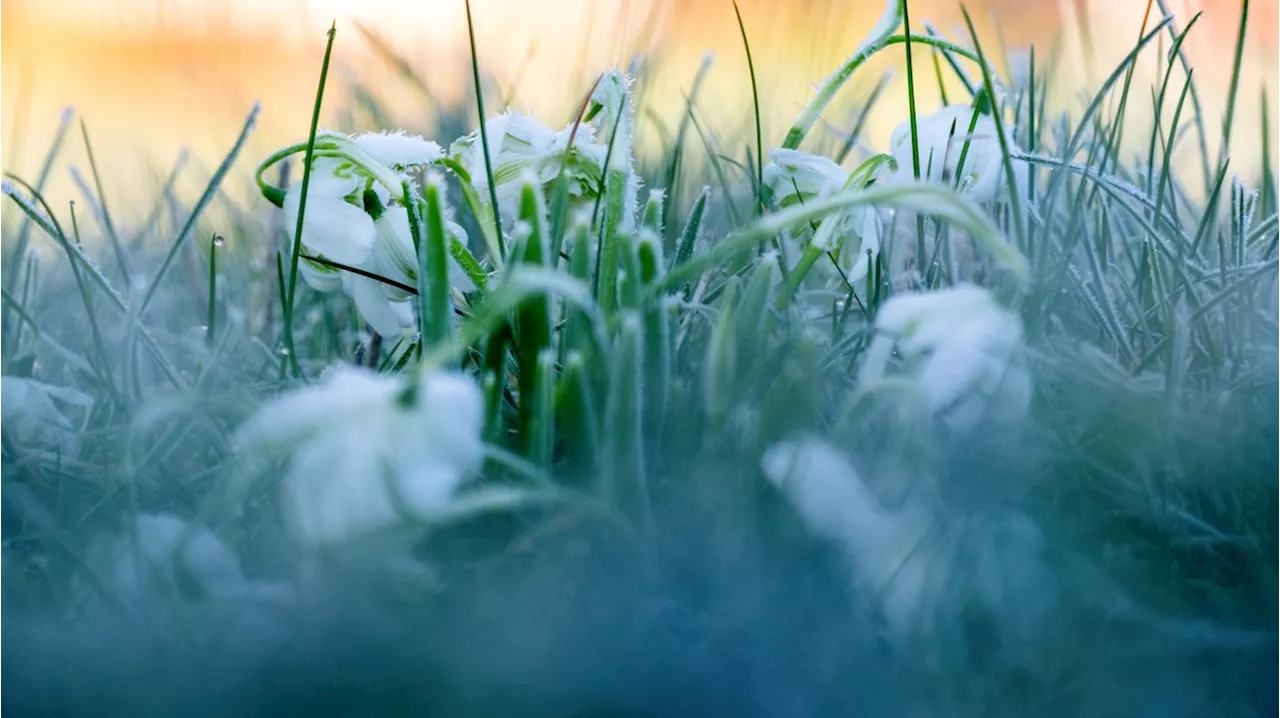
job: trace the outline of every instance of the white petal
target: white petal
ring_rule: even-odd
[[[299,274],[309,287],[318,292],[331,292],[340,289],[342,284],[341,270],[300,258],[298,266]]]
[[[456,373],[434,372],[424,377],[418,393],[416,410],[420,418],[422,434],[432,436],[431,451],[438,453],[465,474],[479,469],[483,457],[483,445],[480,438],[484,420],[483,398],[474,380],[464,375]]]
[[[401,388],[398,382],[365,369],[339,364],[326,372],[319,383],[290,391],[263,404],[252,417],[237,430],[237,443],[240,449],[266,443],[286,443],[300,440],[331,424],[338,417],[352,421],[363,421],[365,417],[375,414],[392,399]]]
[[[981,344],[981,336],[971,331],[959,332],[934,350],[917,375],[918,384],[928,398],[933,409],[940,410],[948,406],[966,394],[975,391],[977,382],[990,365],[987,349]]]
[[[375,228],[372,220],[363,209],[338,198],[310,192],[306,205],[302,239],[303,245],[308,251],[343,264],[356,265],[363,263],[369,258],[375,237]],[[286,193],[283,209],[286,228],[296,226],[301,196],[301,183],[295,183]]]
[[[766,477],[781,490],[811,530],[822,537],[838,542],[842,547],[859,556],[874,555],[892,530],[894,520],[880,505],[864,484],[856,470],[842,454],[825,442],[812,437],[776,444],[766,451],[762,460],[762,468]]]
[[[118,598],[130,603],[153,598],[170,598],[179,587],[178,581],[180,573],[193,580],[207,593],[231,589],[245,582],[237,557],[219,538],[206,529],[191,525],[171,515],[144,515],[137,517],[130,530],[118,535],[101,537],[91,545],[86,558],[86,564],[102,584]]]
[[[770,162],[764,169],[764,182],[775,193],[775,201],[782,205],[784,198],[795,197],[798,189],[800,199],[825,196],[840,189],[848,178],[848,172],[828,158],[796,150],[784,149],[775,149],[770,152]]]
[[[416,286],[417,268],[418,262],[408,220],[407,209],[401,206],[387,207],[375,223],[377,235],[374,257],[376,270],[382,275],[408,285]],[[409,295],[387,285],[390,295],[400,298]]]
[[[393,302],[387,296],[380,281],[352,273],[346,273],[343,278],[345,290],[353,299],[361,316],[370,324],[377,333],[385,337],[397,337],[404,328],[413,324],[412,310],[406,306],[408,302]]]
[[[355,137],[355,142],[374,159],[390,167],[409,167],[429,164],[444,156],[443,150],[437,143],[426,140],[420,136],[407,134],[402,131],[367,132]]]
[[[399,519],[387,491],[380,464],[378,437],[358,432],[354,435],[330,435],[310,441],[296,451],[283,484],[285,506],[291,529],[303,543],[315,546],[335,544],[394,524]],[[351,429],[367,432],[380,427],[377,421],[363,427],[352,425]]]

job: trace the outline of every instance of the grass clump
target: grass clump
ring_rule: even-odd
[[[824,83],[776,148],[766,140],[752,65],[755,146],[736,158],[698,121],[696,88],[666,157],[648,158],[636,145],[645,77],[612,68],[578,91],[579,111],[558,126],[509,109],[455,108],[437,142],[402,132],[339,133],[320,128],[324,70],[307,139],[264,159],[256,174],[259,198],[219,217],[210,212],[258,110],[167,245],[126,246],[130,223],[99,208],[105,244],[84,236],[83,213],[47,205],[37,185],[9,176],[4,190],[18,212],[4,228],[4,575],[9,616],[6,710],[69,715],[493,714],[550,715],[1255,715],[1272,708],[1277,595],[1277,201],[1270,162],[1259,179],[1228,178],[1229,145],[1189,184],[1176,158],[1183,127],[1204,127],[1190,67],[1172,81],[1181,38],[1168,19],[1153,22],[1078,117],[1045,114],[1054,73],[999,74],[969,21],[967,39],[911,31],[906,2],[891,0],[871,36]],[[888,146],[854,156],[854,136],[833,152],[802,149],[826,107],[870,55],[911,49],[928,47],[944,102],[935,108],[908,53],[908,107],[875,106],[902,119]],[[1163,83],[1182,83],[1171,115],[1158,101],[1145,162],[1123,158],[1118,140],[1135,62],[1165,32],[1176,38]],[[691,128],[711,157],[704,169],[692,163]],[[963,97],[942,85],[944,63],[963,81]],[[736,16],[750,62],[750,19]],[[475,90],[484,86],[472,36]]]

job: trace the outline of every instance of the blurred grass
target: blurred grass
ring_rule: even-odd
[[[671,151],[643,153],[637,168],[650,188],[678,178],[662,207],[673,264],[637,285],[643,244],[616,257],[627,276],[605,321],[585,321],[558,377],[550,345],[509,349],[503,312],[473,306],[461,364],[497,375],[494,443],[527,456],[569,486],[599,487],[644,537],[640,552],[625,531],[582,510],[538,508],[486,516],[432,533],[426,543],[452,589],[405,602],[356,568],[334,574],[336,595],[390,603],[424,646],[440,631],[444,652],[431,676],[497,671],[472,645],[522,636],[504,649],[503,685],[576,680],[538,656],[580,653],[563,664],[586,671],[607,636],[647,634],[654,602],[676,604],[685,634],[638,653],[727,672],[691,681],[740,683],[756,669],[761,714],[828,715],[883,699],[891,716],[923,694],[958,714],[1131,715],[1173,695],[1194,710],[1242,716],[1271,700],[1253,681],[1273,665],[1248,651],[1209,658],[1152,628],[1110,627],[1111,616],[1064,615],[1051,643],[989,647],[1034,655],[1048,678],[1025,676],[977,654],[945,653],[950,671],[888,661],[861,602],[846,603],[838,558],[817,543],[758,475],[758,457],[767,444],[805,429],[827,434],[872,462],[911,468],[874,473],[888,495],[912,480],[949,510],[943,536],[965,547],[1011,504],[1033,516],[1056,553],[1052,583],[1030,591],[1109,591],[1113,584],[1155,613],[1190,626],[1202,620],[1276,637],[1277,449],[1276,201],[1268,158],[1252,171],[1234,162],[1251,133],[1237,126],[1229,174],[1211,156],[1176,162],[1169,137],[1191,146],[1187,105],[1169,95],[1158,116],[1175,129],[1126,134],[1155,161],[1143,167],[1117,138],[1122,114],[1142,127],[1148,80],[1120,65],[1089,88],[1086,114],[1060,118],[1056,99],[1078,90],[1070,73],[1053,65],[1004,102],[1019,110],[1013,131],[1041,172],[1027,216],[999,211],[990,219],[1031,261],[1022,304],[1037,385],[1031,420],[960,441],[904,419],[889,396],[854,403],[850,377],[866,346],[876,302],[807,321],[805,299],[769,301],[775,267],[752,251],[777,234],[769,223],[751,224],[760,156],[745,64],[734,74],[716,64],[698,95],[665,123],[641,124],[640,136]],[[149,193],[139,212],[89,187],[74,208],[51,198],[52,222],[26,230],[45,251],[28,264],[13,248],[26,220],[5,203],[4,373],[75,386],[96,398],[68,447],[49,451],[16,444],[5,427],[6,607],[61,604],[78,566],[81,537],[145,509],[203,517],[244,550],[254,572],[273,576],[294,560],[279,537],[269,482],[250,483],[229,446],[229,433],[278,382],[283,235],[259,198],[217,184],[225,167],[188,169],[183,177],[210,199],[201,207],[180,192]],[[371,350],[362,322],[342,296],[299,291],[290,359],[306,375]],[[376,84],[351,83],[329,101],[342,130],[397,124],[447,140],[474,126],[479,108],[465,99],[403,113]],[[746,2],[740,27],[723,16],[738,53],[747,32],[756,67],[810,95],[793,70],[764,52]],[[516,340],[546,318],[534,311],[564,285],[545,281],[517,302]],[[132,192],[137,184],[97,152],[112,134],[88,123],[106,192]],[[879,69],[871,65],[826,117],[834,126],[872,92]],[[582,101],[576,84],[562,83],[543,119],[556,126]],[[871,113],[894,125],[913,112],[897,90],[884,90]],[[763,147],[781,139],[783,123],[763,119],[765,107],[796,116],[761,82]],[[821,123],[806,146],[834,155],[848,140]],[[639,119],[659,101],[655,76],[641,72]],[[646,374],[655,337],[672,354],[668,374]],[[530,241],[508,257],[516,265],[548,262]],[[934,85],[917,50],[917,98],[929,97]],[[1199,193],[1201,159],[1218,179],[1206,198]],[[503,80],[476,75],[490,99],[506,89]],[[397,81],[437,92],[434,73]],[[597,272],[584,254],[568,258],[584,279]],[[664,289],[690,300],[667,318]],[[114,228],[130,249],[124,262],[108,242]],[[1145,55],[1168,37],[1153,21]],[[515,358],[515,394],[505,392],[509,351]],[[479,66],[494,44],[479,34]],[[236,141],[229,130],[218,138],[224,155]],[[300,138],[304,122],[291,120],[289,141]]]

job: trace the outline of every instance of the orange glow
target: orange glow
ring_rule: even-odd
[[[275,147],[305,135],[327,26],[336,19],[339,31],[323,120],[335,127],[351,97],[345,79],[360,78],[388,104],[393,121],[418,131],[433,132],[432,107],[372,51],[354,23],[368,25],[409,61],[439,103],[459,102],[471,92],[463,0],[7,0],[0,11],[1,162],[27,177],[35,174],[63,106],[74,106],[88,125],[113,205],[146,206],[139,178],[164,172],[184,146],[204,165],[212,168],[231,143],[254,100],[263,101],[262,117],[237,174],[247,178],[254,162]],[[548,124],[565,121],[595,72],[643,51],[651,54],[653,77],[644,102],[665,123],[674,124],[683,108],[682,97],[705,53],[714,52],[715,62],[698,104],[709,126],[734,138],[750,121],[750,92],[740,38],[729,0],[473,0],[481,63],[507,93],[519,77],[511,103],[539,114]],[[766,134],[776,142],[811,94],[811,84],[836,66],[877,20],[880,0],[740,0],[759,74]],[[972,0],[968,3],[991,51],[998,47],[989,17],[997,17],[1004,42],[1013,49],[1034,43],[1043,59],[1059,34],[1073,38],[1077,12],[1083,7],[1097,52],[1092,65],[1100,75],[1124,55],[1137,36],[1146,2],[1138,0]],[[1277,81],[1277,0],[1254,0],[1235,141],[1242,149],[1232,166],[1246,177],[1258,167],[1258,89]],[[1219,117],[1240,6],[1238,0],[1169,0],[1181,26],[1196,10],[1205,12],[1188,45],[1211,117]],[[929,21],[950,38],[963,38],[957,0],[917,0],[911,4],[914,26]],[[889,67],[902,79],[900,49],[866,68],[825,117],[843,123],[851,103]],[[868,142],[882,144],[903,114],[906,94],[898,87],[887,92],[868,129]],[[1081,85],[1062,89],[1066,100],[1085,85],[1079,41],[1070,38],[1064,46],[1062,78]],[[63,163],[85,164],[77,134],[63,154]],[[62,171],[55,175],[54,195],[73,196]],[[1133,99],[1145,114],[1150,102],[1146,85],[1139,85]],[[1154,49],[1143,69],[1149,85],[1155,65]],[[936,103],[936,91],[922,92],[922,102]],[[487,100],[496,111],[497,91]]]

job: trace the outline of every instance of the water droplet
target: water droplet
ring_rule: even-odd
[[[225,239],[220,235],[214,235],[213,239],[213,243],[215,247],[223,247],[225,244]]]
[[[286,357],[290,355],[290,351],[288,347],[281,347],[277,352],[282,356],[286,356]]]

